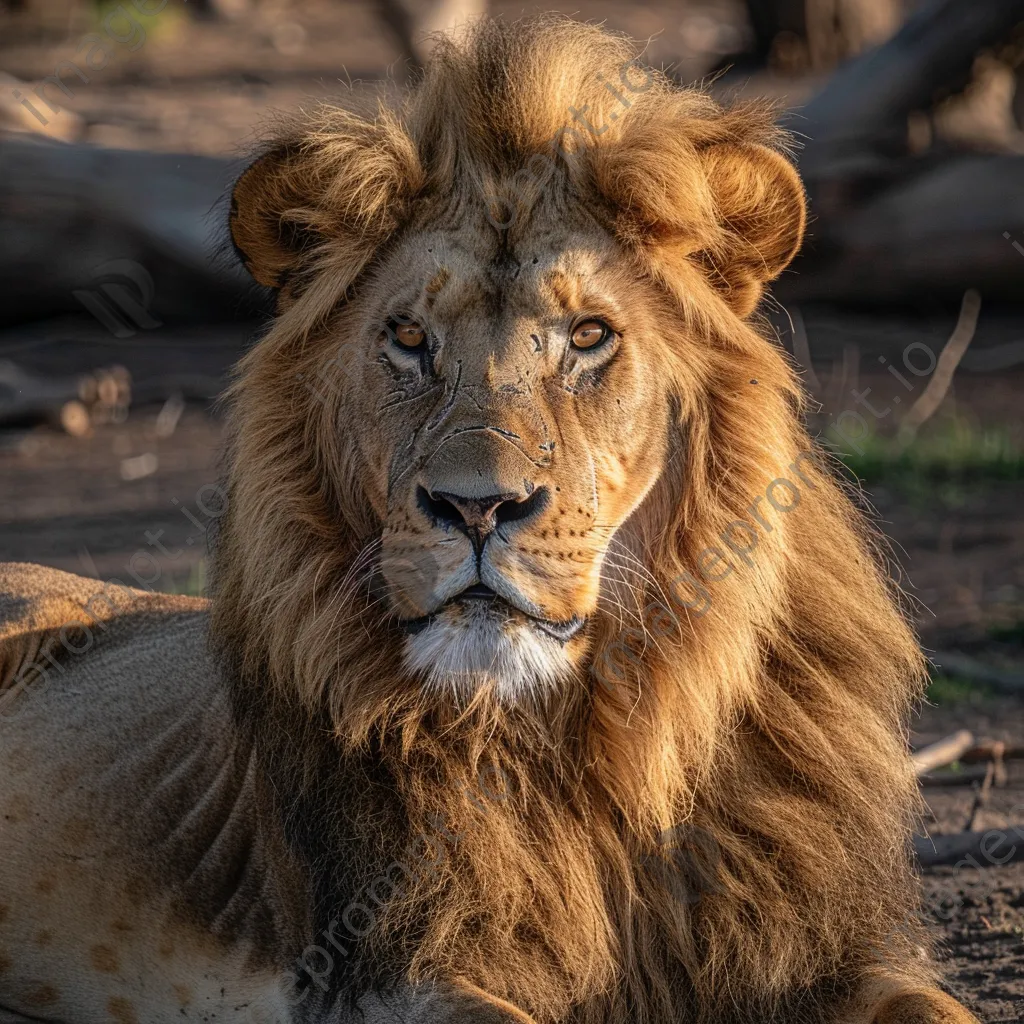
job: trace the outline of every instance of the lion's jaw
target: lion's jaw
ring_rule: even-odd
[[[613,535],[635,509],[662,470],[667,435],[668,401],[651,382],[657,378],[658,339],[648,333],[618,247],[593,227],[584,247],[576,231],[563,238],[530,239],[510,254],[493,228],[476,226],[472,230],[409,238],[378,277],[379,309],[369,297],[363,330],[367,348],[351,399],[363,405],[358,435],[378,466],[380,437],[394,441],[377,489],[383,527],[380,566],[388,603],[405,631],[404,663],[428,687],[470,695],[488,684],[507,702],[545,691],[578,668],[588,649],[586,621],[597,611],[605,556]],[[429,348],[412,360],[381,327],[397,304],[428,331]],[[580,352],[569,342],[574,326],[589,315],[610,322],[616,334],[601,351]],[[447,254],[443,265],[416,257],[429,249]]]
[[[453,689],[459,696],[468,696],[484,685],[493,684],[499,701],[518,702],[536,689],[553,685],[571,672],[573,665],[566,643],[499,599],[485,599],[455,600],[407,638],[405,656],[408,667],[424,678],[429,689]],[[563,628],[572,629],[578,620],[573,620]]]

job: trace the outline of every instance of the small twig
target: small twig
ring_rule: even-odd
[[[955,371],[974,336],[981,307],[981,297],[975,289],[970,289],[964,293],[957,325],[938,358],[936,367],[924,391],[901,421],[899,431],[899,441],[902,448],[906,448],[914,439],[918,430],[938,409],[951,385]]]
[[[851,391],[856,392],[859,379],[859,371],[861,352],[858,344],[848,343],[843,346],[841,370],[838,366],[838,360],[833,359],[833,371],[823,399],[826,413],[832,414],[846,408],[846,397]],[[837,371],[839,375],[838,384],[835,383]]]
[[[995,761],[990,761],[987,766],[984,778],[980,785],[975,784],[975,792],[970,812],[963,830],[965,833],[973,830],[978,814],[988,801],[995,774]]]
[[[993,783],[996,787],[1005,787],[1008,783],[1008,773],[1004,762],[1005,744],[1001,741],[997,741],[993,743],[993,755],[992,760],[994,776]]]

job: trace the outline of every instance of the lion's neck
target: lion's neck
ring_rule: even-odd
[[[483,751],[451,750],[439,757],[438,737],[424,732],[420,744],[403,750],[400,742],[344,752],[327,743],[320,766],[334,756],[333,785],[322,782],[293,794],[277,807],[286,832],[309,866],[316,916],[316,944],[333,951],[338,969],[329,980],[330,988],[357,992],[385,987],[395,976],[466,976],[488,991],[522,1005],[545,1005],[563,1013],[614,983],[620,938],[608,891],[630,891],[632,866],[603,795],[579,772],[560,771],[550,752],[526,762],[524,751],[495,736]]]
[[[805,797],[794,779],[794,752],[779,744],[780,726],[752,713],[741,721],[724,751],[655,792],[629,806],[630,786],[617,786],[608,769],[634,750],[633,776],[651,778],[656,750],[632,723],[629,735],[606,723],[602,749],[619,750],[618,760],[595,758],[594,723],[582,707],[532,731],[526,717],[482,711],[449,715],[396,706],[360,734],[345,731],[346,718],[325,708],[317,718],[280,695],[251,716],[259,764],[286,841],[307,867],[315,924],[312,942],[337,953],[323,998],[381,988],[398,977],[462,976],[548,1021],[628,1021],[686,1017],[715,1007],[721,1019],[731,1019],[720,1004],[727,965],[730,997],[738,1004],[787,989],[812,1002],[828,998],[841,965],[868,964],[877,949],[913,939],[903,922],[914,903],[907,870],[891,840],[901,808],[880,810],[849,799],[851,753],[836,734],[834,792]],[[643,832],[644,814],[655,806],[677,811],[681,833],[668,830],[669,851],[659,849],[657,829]],[[674,751],[665,763],[682,765],[708,748]],[[863,907],[862,893],[882,888],[884,909]],[[798,1007],[779,1004],[780,1019],[799,1017]],[[838,879],[833,856],[846,857],[847,873]],[[885,733],[885,725],[865,716],[864,727]],[[899,780],[885,780],[899,803]]]

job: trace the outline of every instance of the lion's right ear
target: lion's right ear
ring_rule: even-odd
[[[303,221],[310,222],[308,204],[314,199],[300,155],[287,146],[282,146],[260,157],[243,172],[233,188],[229,221],[232,239],[237,253],[252,277],[260,284],[270,288],[280,288],[317,238],[310,228],[303,228]]]
[[[233,188],[229,222],[232,241],[243,263],[257,282],[275,290],[310,274],[321,261],[330,264],[334,273],[354,278],[374,250],[405,216],[407,203],[422,185],[423,173],[414,145],[402,128],[387,115],[370,122],[346,111],[334,109],[321,114],[297,140],[279,145],[263,155],[245,170]]]
[[[756,308],[767,283],[775,279],[795,257],[802,243],[807,217],[807,204],[801,180],[793,164],[780,153],[759,144],[720,143],[702,152],[702,164],[716,206],[720,229],[704,257],[710,279],[740,316],[747,317]]]

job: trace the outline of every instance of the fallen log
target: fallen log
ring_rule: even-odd
[[[1024,0],[935,0],[915,11],[889,41],[840,67],[822,90],[801,111],[799,129],[809,140],[800,158],[801,169],[806,178],[846,176],[870,168],[878,156],[906,154],[907,148],[907,117],[913,111],[930,109],[940,89],[950,94],[966,86],[977,52],[1007,36],[1024,18]]]
[[[988,772],[988,766],[973,766],[959,771],[949,770],[943,770],[919,774],[918,781],[923,787],[967,786],[983,783]]]
[[[937,100],[961,90],[967,83],[978,51],[1006,39],[1024,18],[1024,0],[934,0],[915,12],[889,41],[843,65],[792,121],[804,142],[798,160],[811,202],[812,217],[805,251],[774,289],[780,302],[903,303],[910,301],[958,301],[967,289],[977,288],[985,300],[1019,301],[1022,258],[1013,243],[1024,243],[1024,197],[1019,186],[1024,170],[1024,158],[1016,155],[962,154],[938,146],[914,155],[909,144],[908,117],[931,110]]]
[[[239,162],[194,155],[112,150],[82,145],[60,145],[44,140],[0,137],[0,279],[5,283],[5,300],[0,311],[0,326],[94,307],[126,321],[126,329],[148,328],[154,322],[190,322],[231,319],[260,305],[262,297],[232,254],[225,258],[226,214],[222,206],[233,178],[243,167]],[[153,295],[142,295],[136,279],[152,279]]]
[[[963,764],[971,764],[990,761],[995,755],[998,747],[1002,747],[1002,760],[1020,759],[1024,758],[1024,746],[1005,745],[1000,741],[985,741],[965,752],[959,759]]]
[[[976,287],[986,303],[1001,300],[1019,304],[1024,258],[1012,243],[1024,243],[1024,156],[975,154],[928,161],[911,161],[881,190],[867,196],[847,197],[827,209],[818,202],[810,240],[801,256],[773,288],[782,303],[825,302],[858,306],[866,303],[900,305],[912,300],[960,303],[966,290]]]
[[[1024,823],[999,829],[914,837],[914,850],[920,866],[924,868],[942,865],[970,866],[976,868],[1001,866],[1024,859]]]

